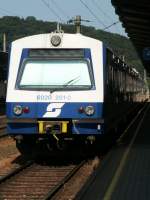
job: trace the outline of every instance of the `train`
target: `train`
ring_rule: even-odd
[[[8,123],[7,128],[8,133],[15,138],[17,147],[22,154],[31,153],[36,146],[47,149],[52,152],[67,149],[74,144],[88,144],[89,145],[100,144],[101,138],[104,138],[109,133],[114,134],[114,130],[120,125],[130,111],[140,103],[148,99],[148,89],[147,85],[136,69],[129,66],[109,49],[102,41],[89,37],[85,36],[80,33],[69,34],[61,31],[35,35],[22,38],[12,42],[11,46],[10,55],[8,77],[6,102]],[[79,145],[76,145],[77,150]]]

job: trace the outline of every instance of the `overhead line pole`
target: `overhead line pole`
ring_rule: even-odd
[[[3,52],[6,52],[6,33],[4,33],[3,36]]]
[[[68,24],[73,23],[74,23],[76,27],[76,33],[81,33],[81,21],[87,22],[91,22],[88,20],[81,19],[81,16],[76,16],[75,18],[68,21],[67,23],[70,23]]]

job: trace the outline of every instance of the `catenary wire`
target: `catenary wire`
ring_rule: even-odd
[[[101,11],[101,12],[105,17],[110,18],[108,19],[112,22],[110,23],[113,23],[112,19],[113,18],[109,16],[99,5],[96,1],[97,0],[91,0],[91,1],[96,8],[100,11]]]
[[[90,0],[93,2],[91,3],[95,3],[93,5],[100,11],[101,11],[102,14],[109,19],[110,23],[112,24],[115,22],[112,20],[112,16],[111,16],[107,13],[110,13],[106,11],[105,13],[104,9],[101,8],[101,7],[96,0]],[[120,33],[121,36],[122,34],[122,33],[119,27],[117,26],[115,26],[115,28],[116,32]],[[118,24],[118,23],[117,22],[117,24]],[[115,25],[116,25],[116,24],[115,23]],[[111,26],[110,25],[110,27],[111,27]]]
[[[69,15],[65,12],[67,11],[65,11],[53,0],[48,1],[50,2],[51,1],[62,14],[68,19],[70,19]]]
[[[6,14],[18,16],[18,14],[11,11],[9,11],[3,8],[0,8],[1,11]]]
[[[53,10],[45,0],[41,0],[42,2],[53,14],[54,15],[63,23],[63,21],[60,17],[56,12],[57,11]]]
[[[119,23],[121,21],[117,21],[113,23],[103,29],[104,30],[106,30],[115,25]]]
[[[80,0],[80,2],[83,3],[81,4],[85,6],[83,7],[87,7],[86,8],[91,14],[91,16],[92,14],[94,18],[102,25],[104,26],[102,27],[106,27],[106,26],[94,13],[88,6],[89,5],[85,4],[86,3],[82,1],[84,0]]]
[[[5,12],[0,9],[0,13],[3,15],[5,15],[7,13]]]

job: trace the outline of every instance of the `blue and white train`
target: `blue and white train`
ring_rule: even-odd
[[[49,34],[45,34],[35,35],[16,40],[11,45],[8,79],[7,94],[7,110],[8,124],[7,129],[9,134],[15,137],[18,149],[23,153],[32,149],[34,145],[41,141],[43,141],[50,146],[56,146],[63,141],[66,145],[70,142],[77,141],[85,142],[86,141],[94,142],[100,140],[101,136],[114,129],[126,115],[130,108],[138,102],[144,101],[147,88],[136,70],[127,66],[124,62],[114,55],[109,49],[104,46],[103,42],[80,34],[70,34],[54,32]]]

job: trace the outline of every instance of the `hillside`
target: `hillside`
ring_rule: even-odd
[[[37,20],[35,17],[31,16],[27,17],[26,19],[17,17],[5,16],[1,18],[0,19],[0,49],[2,49],[2,39],[3,33],[6,33],[7,37],[7,50],[9,45],[13,40],[14,40],[22,37],[35,34],[46,33],[53,31],[56,29],[56,22],[46,22],[41,20]],[[98,30],[93,27],[82,26],[82,33],[85,35],[96,38],[105,42],[107,46],[111,48],[116,54],[120,56],[124,55],[125,57],[125,61],[130,65],[136,67],[142,74],[143,72],[143,67],[132,44],[128,38],[119,35],[107,32],[100,30]],[[74,33],[75,29],[73,25],[69,25],[65,24],[62,27],[64,31],[70,33]]]

